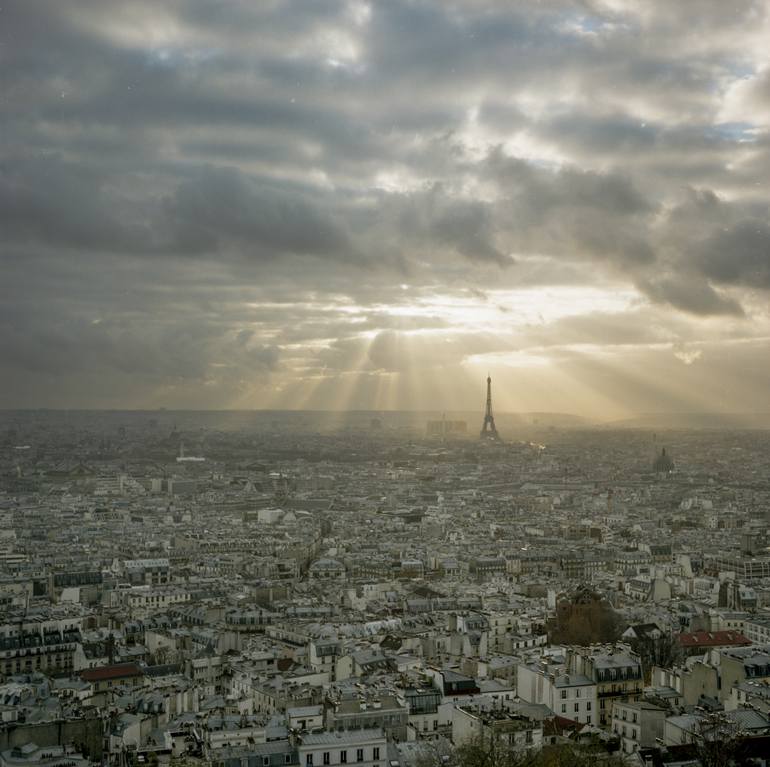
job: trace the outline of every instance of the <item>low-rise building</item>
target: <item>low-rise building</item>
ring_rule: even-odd
[[[118,687],[136,687],[142,684],[144,677],[144,671],[136,663],[121,663],[85,669],[80,674],[81,679],[90,684],[93,693],[102,693]]]
[[[570,674],[578,674],[586,676],[595,683],[599,712],[598,725],[608,725],[612,716],[612,707],[615,702],[640,700],[643,688],[643,680],[641,662],[638,656],[630,653],[611,650],[601,652],[583,651],[569,653],[568,668]]]
[[[475,741],[489,743],[495,741],[503,747],[517,751],[539,750],[543,744],[543,724],[520,714],[503,709],[485,709],[473,705],[455,706],[453,711],[452,728],[452,741],[456,746],[471,741]]]
[[[361,729],[380,729],[391,739],[402,740],[406,739],[409,710],[392,695],[385,694],[375,697],[338,699],[333,701],[326,713],[326,726],[329,731],[345,731]]]
[[[721,682],[720,699],[724,701],[730,696],[732,688],[745,681],[770,681],[770,647],[753,647],[733,649],[721,652],[719,661]]]
[[[356,765],[356,767],[387,767],[387,739],[380,729],[360,729],[354,730],[316,733],[299,736],[297,746],[299,767],[341,767],[345,765]]]
[[[585,724],[595,724],[597,720],[597,684],[583,674],[572,674],[556,673],[548,669],[533,665],[520,665],[518,670],[517,693],[523,701],[547,705],[556,715]]]
[[[643,747],[654,747],[659,740],[663,738],[666,715],[666,710],[645,700],[629,702],[616,702],[613,708],[611,729],[620,738],[622,754],[633,754]]]

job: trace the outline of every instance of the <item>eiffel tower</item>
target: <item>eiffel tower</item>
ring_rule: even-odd
[[[479,436],[483,439],[488,439],[499,440],[499,435],[496,428],[492,411],[491,386],[491,377],[488,375],[487,382],[487,387],[486,408],[483,425]]]

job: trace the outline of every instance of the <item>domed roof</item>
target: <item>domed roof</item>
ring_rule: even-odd
[[[658,457],[657,456],[653,464],[653,471],[657,473],[667,473],[674,470],[674,463],[669,454],[668,456],[665,446]]]

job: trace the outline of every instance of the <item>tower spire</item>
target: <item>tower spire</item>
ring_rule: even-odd
[[[497,440],[499,437],[495,424],[492,409],[491,384],[491,377],[488,373],[487,382],[487,386],[486,407],[484,420],[480,435],[481,438],[493,439]]]

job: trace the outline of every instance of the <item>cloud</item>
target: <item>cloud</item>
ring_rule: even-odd
[[[567,166],[554,170],[540,168],[519,158],[506,156],[498,147],[490,153],[485,164],[486,175],[501,193],[497,205],[498,215],[505,228],[501,238],[514,252],[547,253],[558,258],[607,261],[621,270],[629,270],[653,263],[655,259],[654,249],[645,236],[645,229],[655,208],[628,178],[619,173],[600,173]]]
[[[703,349],[689,349],[680,345],[674,349],[674,356],[686,365],[691,365],[703,356]]]
[[[127,208],[128,202],[117,190],[109,185],[107,175],[100,168],[64,160],[60,155],[50,154],[5,158],[0,166],[0,225],[6,245],[15,242],[42,244],[54,247],[128,251],[145,250],[148,245],[148,233],[140,223],[132,220]]]
[[[352,244],[345,230],[329,211],[324,210],[301,193],[292,194],[276,185],[258,184],[233,169],[205,168],[200,174],[180,185],[172,197],[164,201],[164,212],[173,235],[173,249],[182,252],[220,252],[235,249],[249,258],[276,258],[283,254],[312,255],[346,260],[354,256]]]
[[[488,203],[451,192],[440,183],[427,188],[408,193],[389,193],[380,196],[377,206],[370,211],[367,227],[378,243],[397,250],[410,260],[422,256],[440,259],[448,253],[454,253],[471,262],[487,262],[502,267],[511,266],[513,259],[499,249],[497,241],[497,224],[492,206]]]
[[[271,401],[271,380],[278,369],[287,387],[302,387],[305,375],[340,377],[362,370],[374,392],[376,378],[460,366],[472,356],[540,349],[553,360],[583,343],[623,356],[633,347],[666,346],[664,360],[681,371],[727,358],[710,347],[696,365],[678,365],[670,349],[696,349],[718,327],[719,344],[751,342],[765,331],[770,278],[768,84],[765,50],[770,21],[765,2],[698,0],[695,6],[666,2],[546,0],[524,7],[498,0],[424,0],[234,3],[214,9],[206,0],[125,0],[118,8],[93,0],[52,3],[7,0],[3,5],[0,117],[0,253],[5,407],[21,402],[115,402],[216,405],[250,395],[255,406]],[[544,302],[552,285],[634,292],[633,305],[613,316],[597,306],[558,322],[530,328],[515,304],[495,311],[494,291],[541,290]],[[739,362],[759,381],[747,354]]]
[[[696,276],[690,277],[670,277],[654,278],[639,285],[643,292],[655,302],[668,304],[678,309],[697,315],[743,315],[743,310],[739,302],[718,292],[707,282]]]
[[[766,220],[747,219],[738,222],[733,226],[714,233],[703,242],[698,249],[697,265],[708,278],[723,284],[739,284],[759,288],[770,288],[770,227]]]
[[[765,66],[760,70],[732,83],[728,89],[720,113],[720,119],[725,122],[742,122],[748,124],[761,124],[765,126],[770,125],[770,67]]]

